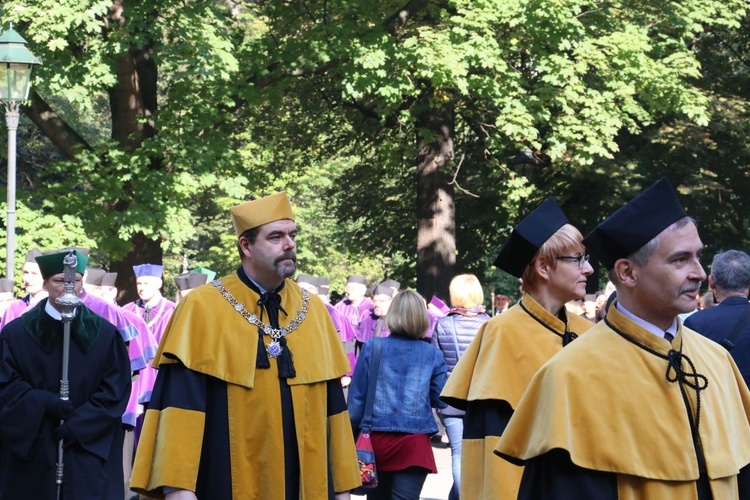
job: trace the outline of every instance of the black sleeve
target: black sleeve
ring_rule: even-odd
[[[738,476],[738,480],[739,500],[750,500],[750,465],[747,465],[741,469]]]
[[[576,466],[571,460],[567,451],[556,449],[527,461],[520,486],[518,500],[617,500],[617,482],[615,473],[596,471]]]

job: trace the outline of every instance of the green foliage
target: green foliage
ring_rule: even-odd
[[[96,262],[97,252],[96,242],[87,235],[80,218],[76,216],[67,215],[59,217],[43,210],[33,210],[21,203],[17,203],[16,212],[16,220],[14,266],[15,289],[18,294],[23,294],[23,285],[21,279],[21,271],[26,253],[33,248],[48,250],[69,248],[75,246],[91,249],[92,262]],[[0,266],[4,271],[6,266],[7,233],[4,231],[0,233],[0,246],[3,250],[0,256]],[[7,224],[7,204],[3,202],[0,206],[2,223]]]
[[[488,265],[515,221],[548,195],[554,195],[581,229],[587,229],[648,182],[666,172],[678,180],[696,212],[710,216],[718,206],[744,206],[747,165],[748,31],[743,0],[720,0],[582,2],[569,0],[457,0],[427,3],[399,25],[389,22],[404,2],[242,2],[135,0],[118,12],[109,0],[80,1],[20,0],[0,5],[0,21],[13,21],[45,63],[36,74],[35,88],[92,144],[71,162],[35,161],[18,196],[38,213],[77,218],[106,259],[119,260],[131,250],[134,233],[158,240],[171,272],[179,272],[183,259],[227,274],[237,265],[236,248],[226,210],[234,204],[280,189],[289,190],[301,225],[299,263],[303,272],[329,276],[339,290],[347,273],[365,274],[375,281],[390,275],[413,287],[415,271],[416,218],[415,169],[418,141],[432,138],[419,119],[430,113],[452,111],[455,158],[448,160],[448,179],[455,177],[457,268],[483,276],[488,286],[500,279]],[[126,139],[113,133],[124,125],[109,104],[119,98],[111,93],[118,80],[117,67],[130,58],[155,67],[158,88],[132,96],[149,101]],[[743,209],[709,224],[711,246],[747,238]],[[542,154],[539,165],[509,167],[506,163],[522,145]]]

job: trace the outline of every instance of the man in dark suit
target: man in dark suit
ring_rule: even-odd
[[[708,277],[708,282],[717,302],[718,306],[696,312],[687,318],[684,325],[723,345],[733,357],[746,383],[750,385],[750,303],[747,296],[750,291],[750,256],[744,252],[735,249],[715,255],[711,268],[711,273]]]

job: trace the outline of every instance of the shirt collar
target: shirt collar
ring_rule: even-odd
[[[51,317],[56,320],[61,321],[62,321],[62,316],[60,312],[51,305],[51,301],[48,300],[45,304],[45,312]]]
[[[643,328],[660,337],[664,338],[665,333],[669,333],[676,338],[678,326],[676,317],[666,331],[635,315],[629,311],[618,301],[616,301],[615,306],[623,315]]]

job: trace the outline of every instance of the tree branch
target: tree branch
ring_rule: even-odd
[[[479,196],[461,187],[457,181],[457,177],[460,170],[462,164],[465,158],[465,154],[462,154],[461,158],[454,173],[452,180],[447,184],[451,185],[455,185],[457,189],[475,198],[479,198]]]
[[[25,114],[52,143],[61,153],[66,159],[71,160],[75,159],[77,153],[82,150],[92,150],[91,145],[61,118],[37,92],[32,89],[30,96],[30,105],[22,108]]]

